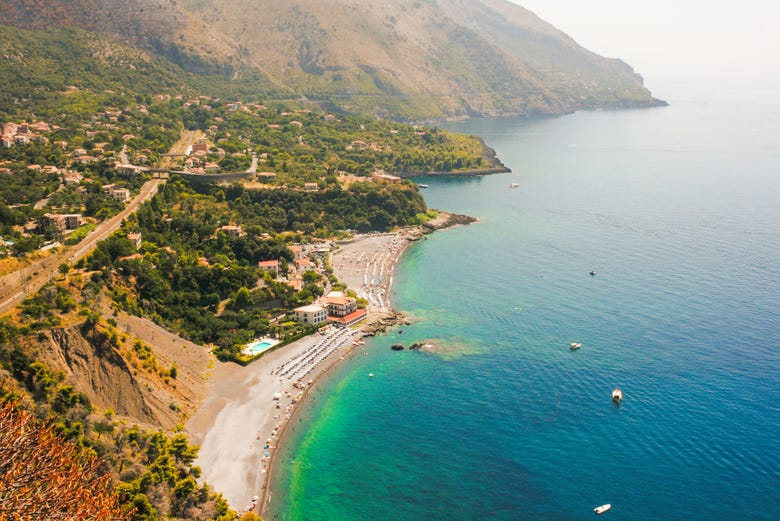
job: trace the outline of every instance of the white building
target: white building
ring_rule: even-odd
[[[326,309],[319,305],[313,304],[294,309],[294,316],[296,321],[312,325],[318,325],[327,322],[328,318]]]
[[[114,199],[123,202],[127,202],[130,198],[131,194],[129,189],[125,188],[113,188],[108,194]]]

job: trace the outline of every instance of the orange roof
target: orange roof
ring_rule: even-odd
[[[323,297],[323,301],[330,304],[334,304],[338,305],[339,304],[344,305],[355,301],[355,299],[351,297]]]
[[[345,323],[349,323],[355,320],[361,316],[366,315],[367,311],[364,309],[359,309],[343,317],[328,316],[328,320],[334,322]]]

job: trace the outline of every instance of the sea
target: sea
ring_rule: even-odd
[[[613,521],[780,520],[780,109],[775,90],[691,84],[666,88],[668,107],[636,110],[578,112],[560,117],[475,120],[447,126],[448,130],[480,135],[513,172],[479,177],[428,177],[418,179],[429,207],[478,217],[477,223],[437,232],[412,245],[394,272],[392,303],[413,321],[372,339],[319,387],[276,462],[279,470],[267,519],[306,521],[411,520],[572,520],[593,518],[597,505],[612,504],[604,517]],[[423,350],[391,351],[394,343],[429,345]],[[610,396],[617,386],[624,400],[616,406]]]

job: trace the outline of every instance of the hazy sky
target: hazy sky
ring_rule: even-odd
[[[525,7],[569,35],[585,48],[605,56],[622,58],[642,74],[648,87],[676,80],[724,80],[730,83],[772,83],[780,87],[780,31],[776,28],[780,18],[780,0],[509,0]]]

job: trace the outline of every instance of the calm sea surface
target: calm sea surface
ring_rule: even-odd
[[[307,520],[572,520],[593,518],[593,507],[610,502],[614,508],[604,516],[612,520],[780,520],[780,105],[763,102],[761,92],[690,91],[670,97],[671,107],[647,110],[579,113],[559,118],[486,120],[459,124],[451,129],[481,135],[514,173],[467,179],[425,178],[428,206],[477,216],[479,223],[434,234],[410,248],[395,275],[394,303],[417,322],[370,341],[365,353],[344,364],[316,397],[283,456],[270,519]],[[434,343],[436,352],[390,351],[391,343]],[[617,408],[609,399],[614,386],[622,388],[625,401]],[[574,341],[583,343],[577,352],[568,348]]]

